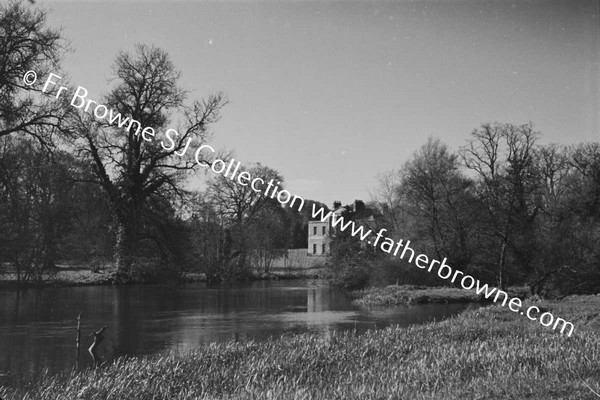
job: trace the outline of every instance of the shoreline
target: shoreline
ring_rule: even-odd
[[[348,293],[349,297],[353,298],[353,304],[361,306],[385,306],[406,305],[429,304],[470,303],[488,304],[492,302],[491,298],[486,300],[483,294],[478,294],[461,288],[447,287],[433,287],[413,285],[389,285],[385,287],[372,287],[361,290],[352,291]],[[524,288],[512,288],[507,291],[515,294],[524,298],[528,298],[528,294]]]
[[[370,330],[362,334],[334,332],[327,336],[314,333],[284,336],[263,341],[213,343],[187,352],[156,356],[118,358],[100,371],[88,370],[73,375],[43,376],[26,388],[0,388],[0,397],[6,400],[70,398],[100,399],[104,398],[153,399],[270,399],[274,398],[289,399],[441,398],[451,400],[525,398],[536,400],[555,398],[581,400],[598,398],[590,389],[600,389],[600,367],[592,354],[600,354],[600,317],[597,313],[600,303],[600,296],[572,296],[561,302],[544,302],[539,305],[561,312],[577,322],[576,334],[569,338],[520,318],[502,307],[490,306],[467,310],[457,316],[441,321],[406,328],[390,327],[380,330]]]
[[[118,282],[114,272],[106,273],[93,273],[88,270],[83,270],[86,272],[85,277],[73,277],[49,279],[41,282],[32,282],[20,283],[12,279],[0,279],[0,289],[7,289],[53,288],[69,287],[108,286],[151,285],[169,283],[176,284],[199,283],[209,283],[207,276],[202,273],[188,273],[181,279],[168,282]],[[318,279],[322,278],[322,268],[310,268],[300,271],[275,271],[267,273],[252,272],[247,278],[236,282],[250,281],[273,280],[314,279]],[[61,272],[71,272],[69,270]]]

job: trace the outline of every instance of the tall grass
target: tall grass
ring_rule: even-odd
[[[404,304],[408,305],[434,303],[461,303],[476,302],[480,301],[481,296],[471,291],[457,288],[441,287],[429,287],[409,285],[390,285],[386,287],[374,287],[352,292],[351,296],[356,298],[353,303],[360,305],[397,305]]]
[[[599,399],[600,387],[600,339],[597,332],[582,322],[572,337],[568,338],[515,315],[502,307],[491,306],[485,309],[472,309],[454,318],[440,322],[406,328],[390,328],[358,335],[350,332],[333,334],[325,338],[310,334],[284,337],[263,342],[211,344],[188,354],[146,358],[122,358],[106,368],[62,377],[46,377],[21,390],[0,389],[0,397],[6,400],[35,399],[57,400],[94,399],[329,399],[544,399]],[[589,310],[598,309],[600,302],[599,298],[590,300]]]

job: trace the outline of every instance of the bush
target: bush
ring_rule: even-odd
[[[400,285],[413,285],[440,286],[446,283],[436,275],[417,268],[413,265],[404,260],[397,258],[387,258],[372,261],[370,284],[372,286],[384,286],[393,284]]]
[[[328,276],[328,280],[334,285],[347,290],[356,290],[365,288],[370,282],[370,273],[368,266],[362,265],[351,265],[341,266],[337,268],[327,263],[329,275]]]
[[[369,249],[365,248],[357,238],[341,235],[333,238],[331,242],[331,255],[326,264],[326,271],[328,279],[332,284],[347,290],[355,290],[365,288],[370,282],[372,261],[378,256]]]

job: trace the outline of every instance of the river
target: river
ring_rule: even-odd
[[[405,326],[443,319],[456,314],[465,308],[464,304],[405,306],[381,308],[360,308],[351,304],[351,300],[341,291],[317,280],[257,281],[227,285],[187,284],[179,286],[99,286],[52,288],[22,290],[0,289],[0,384],[19,384],[45,369],[52,373],[71,370],[75,366],[77,314],[81,313],[82,342],[80,368],[92,365],[87,350],[92,340],[86,335],[108,324],[105,340],[100,347],[100,354],[107,360],[123,355],[155,354],[172,351],[186,351],[211,342],[261,340],[290,333],[310,332],[320,335],[329,335],[332,331],[378,329],[394,324]]]

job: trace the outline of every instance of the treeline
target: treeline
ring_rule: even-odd
[[[175,127],[177,131],[172,146],[161,146],[158,141],[148,141],[136,132],[136,127],[118,128],[68,104],[73,93],[56,98],[55,93],[40,93],[43,83],[50,72],[62,77],[61,83],[68,82],[68,74],[60,69],[60,61],[68,50],[58,31],[46,26],[46,12],[15,1],[0,6],[0,272],[11,273],[22,283],[46,279],[62,262],[95,268],[114,267],[117,281],[161,281],[180,278],[185,271],[205,272],[213,280],[236,279],[248,274],[251,268],[267,269],[284,248],[306,247],[307,218],[222,177],[210,178],[205,192],[188,191],[189,180],[202,171],[188,147],[196,148],[212,139],[211,128],[219,119],[228,99],[220,92],[201,99],[188,99],[186,91],[178,83],[180,75],[166,52],[153,46],[137,45],[133,52],[118,52],[108,79],[108,93],[98,100],[108,108],[159,132]],[[258,176],[283,179],[277,171],[258,164],[251,171]],[[40,83],[27,86],[22,77],[29,70],[37,72]],[[201,153],[199,162],[211,164]]]
[[[257,269],[268,272],[273,260],[289,248],[307,248],[307,225],[312,204],[307,200],[301,214],[222,176],[209,173],[206,187],[202,192],[188,190],[190,179],[204,172],[188,147],[196,148],[208,142],[228,100],[221,92],[191,100],[179,85],[180,74],[165,51],[152,46],[138,45],[133,52],[119,52],[115,58],[106,95],[97,100],[116,112],[160,133],[174,127],[178,131],[172,147],[161,146],[159,141],[147,141],[133,129],[117,128],[39,90],[42,85],[26,86],[22,75],[33,69],[43,80],[52,71],[68,82],[68,74],[59,68],[68,46],[57,31],[46,26],[46,13],[16,0],[0,6],[0,271],[14,274],[19,282],[42,281],[63,262],[95,267],[114,266],[117,281],[161,281],[180,278],[186,271],[204,272],[212,280],[237,280]],[[346,212],[346,216],[377,230],[385,227],[390,238],[411,240],[411,246],[440,259],[447,257],[452,266],[497,286],[528,285],[533,293],[597,292],[600,288],[600,143],[584,143],[570,146],[544,145],[532,124],[517,125],[496,123],[483,125],[472,132],[465,147],[452,151],[437,139],[429,139],[403,167],[381,175],[373,201],[363,208]],[[441,284],[439,279],[341,233],[332,238],[330,267],[335,283],[347,287],[392,283]],[[262,164],[244,166],[253,176],[285,182],[279,172]],[[218,157],[227,160],[234,155],[223,152]]]
[[[45,147],[37,139],[26,136],[6,135],[0,138],[0,258],[4,272],[13,272],[20,283],[39,282],[51,277],[58,264],[73,264],[96,269],[108,269],[115,265],[121,249],[119,242],[119,221],[107,192],[98,182],[88,159],[75,156],[55,146]],[[158,198],[151,197],[136,209],[138,222],[135,226],[135,239],[132,243],[128,268],[120,278],[125,281],[156,281],[179,279],[183,273],[191,271],[205,273],[211,281],[233,280],[247,278],[253,270],[268,272],[274,258],[285,256],[287,248],[307,248],[308,211],[300,213],[220,175],[208,179],[207,190],[200,192],[187,191],[181,188],[178,196]],[[273,178],[283,182],[283,178],[276,170],[257,164],[248,171],[266,180]]]
[[[453,267],[501,287],[527,285],[534,294],[596,293],[600,291],[600,143],[595,142],[570,145],[541,144],[541,134],[530,124],[489,123],[475,129],[468,138],[467,144],[456,151],[452,151],[438,139],[430,138],[401,168],[380,175],[373,202],[368,205],[371,223],[360,216],[354,216],[375,229],[387,228],[386,234],[396,239],[411,239],[411,246],[440,259],[446,257]],[[334,237],[330,266],[338,282],[343,286],[355,288],[371,284],[405,283],[439,285],[442,280],[400,260],[363,246],[346,233]]]
[[[308,248],[308,221],[312,218],[309,214],[313,203],[324,206],[308,199],[300,213],[296,208],[284,207],[276,200],[256,192],[249,186],[243,186],[220,174],[209,179],[207,188],[204,192],[196,194],[190,203],[192,217],[187,220],[193,240],[189,255],[200,265],[210,280],[233,280],[246,277],[254,270],[268,273],[275,258],[287,256],[287,249]],[[259,164],[244,168],[254,177],[262,178],[266,182],[272,179],[279,181],[280,188],[285,181],[277,171]]]

